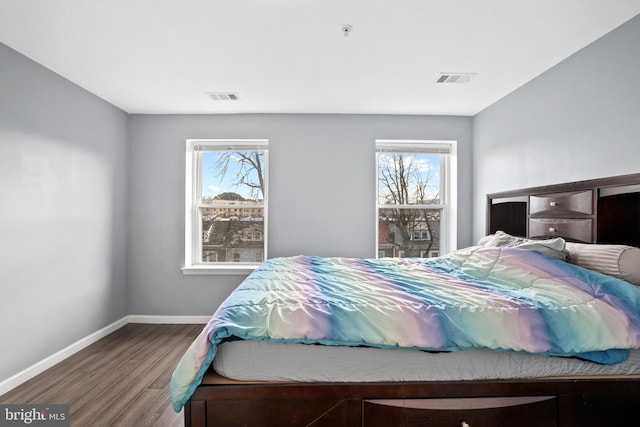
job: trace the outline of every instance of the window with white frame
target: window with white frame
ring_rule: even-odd
[[[267,244],[267,184],[268,140],[187,140],[186,153],[185,264],[184,273],[215,272],[244,272],[252,269],[265,259]]]
[[[456,248],[456,141],[377,140],[376,145],[377,189],[377,225],[376,252],[379,257],[428,257],[450,252]]]

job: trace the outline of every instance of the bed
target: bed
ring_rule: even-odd
[[[487,196],[487,237],[477,245],[434,260],[365,260],[338,258],[294,257],[267,261],[249,277],[220,308],[174,370],[171,387],[175,410],[184,408],[185,426],[286,425],[341,426],[464,425],[578,426],[635,425],[635,410],[640,402],[640,292],[640,267],[640,174],[495,193]],[[372,290],[369,285],[375,277],[380,286]],[[423,295],[425,279],[430,285],[428,295]],[[565,330],[563,324],[572,323],[573,329]]]

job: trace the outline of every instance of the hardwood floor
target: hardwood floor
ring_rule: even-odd
[[[84,427],[89,426],[121,426],[132,427],[143,426],[176,427],[184,425],[182,413],[177,413],[171,408],[168,384],[174,368],[186,349],[202,329],[204,325],[176,325],[128,324],[0,397],[0,403],[59,404],[70,404],[70,426]]]

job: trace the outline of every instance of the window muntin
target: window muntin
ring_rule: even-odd
[[[187,179],[185,266],[183,271],[190,273],[214,270],[222,272],[249,271],[263,261],[266,253],[267,221],[267,181],[268,143],[264,140],[188,140],[187,145]]]
[[[454,141],[386,141],[376,141],[377,191],[377,225],[376,252],[379,257],[430,257],[449,252],[455,248],[456,235],[455,230],[456,217],[455,200],[455,157],[456,145]]]

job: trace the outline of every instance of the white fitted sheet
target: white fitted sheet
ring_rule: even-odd
[[[281,343],[272,343],[264,341],[234,341],[221,344],[213,362],[214,371],[225,377],[243,381],[349,382],[414,381],[433,381],[532,378],[555,376],[622,375],[640,374],[640,350],[634,350],[627,361],[613,365],[602,365],[576,359],[508,352],[498,352],[486,349],[461,351],[449,353],[431,353],[412,350],[330,346]]]

